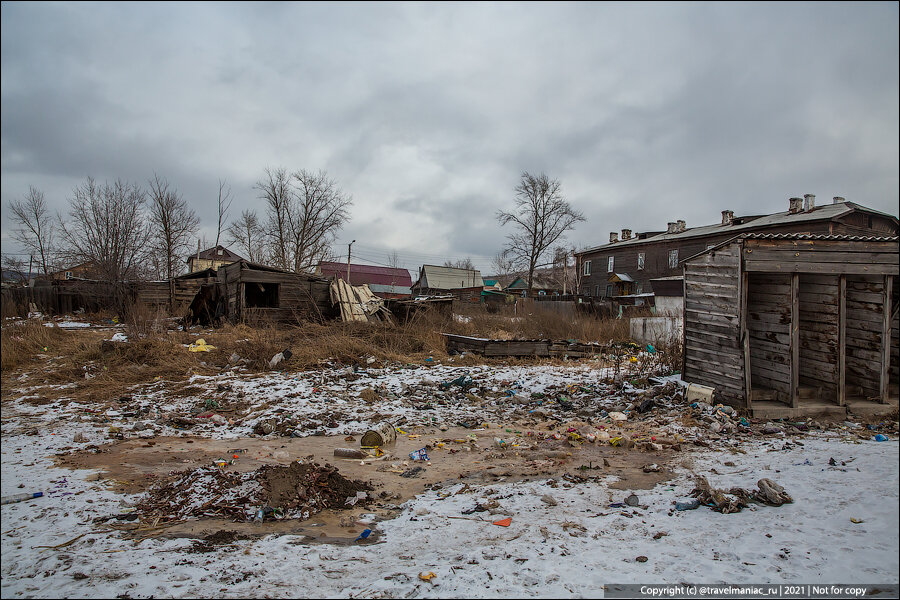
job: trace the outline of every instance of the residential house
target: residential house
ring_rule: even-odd
[[[410,274],[407,269],[350,263],[349,268],[349,284],[356,286],[366,284],[374,295],[383,298],[400,299],[410,297],[412,281]],[[346,280],[348,272],[348,263],[321,261],[318,266],[316,273],[328,278],[336,276]]]
[[[432,265],[423,265],[420,269],[418,280],[411,285],[412,294],[417,296],[428,295],[452,295],[465,302],[480,302],[481,293],[484,289],[484,283],[480,271],[476,269],[465,269]]]
[[[615,297],[654,292],[652,279],[681,276],[682,260],[739,235],[747,233],[765,233],[778,234],[791,233],[877,236],[898,235],[898,218],[836,197],[831,204],[815,206],[815,195],[807,194],[802,198],[790,198],[787,211],[767,215],[751,216],[735,216],[731,210],[722,211],[721,223],[691,228],[682,220],[669,223],[666,232],[654,231],[634,234],[630,229],[621,229],[621,240],[617,232],[611,233],[609,243],[575,253],[582,278],[580,290],[581,295],[595,297]]]
[[[529,295],[527,292],[527,275],[517,277],[504,288],[505,292],[514,294],[523,297],[547,296],[560,295],[563,293],[562,285],[554,278],[546,274],[535,272],[532,282],[532,287]]]
[[[198,242],[198,251],[187,259],[189,274],[207,269],[217,269],[222,266],[228,265],[244,259],[221,245],[206,250],[200,251]]]

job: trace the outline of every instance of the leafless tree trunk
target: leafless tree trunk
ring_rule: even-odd
[[[215,247],[219,246],[221,235],[224,229],[225,223],[227,220],[227,214],[231,204],[232,199],[231,188],[228,186],[226,190],[227,181],[223,180],[219,180],[218,205],[218,215],[217,234]]]
[[[46,275],[53,270],[52,260],[54,241],[55,227],[51,216],[45,202],[43,192],[29,186],[29,191],[23,201],[11,201],[9,207],[15,222],[21,227],[13,231],[13,238],[31,253],[39,258],[42,271]]]
[[[140,276],[145,267],[142,263],[147,258],[150,229],[144,214],[145,194],[137,185],[118,180],[111,184],[107,182],[100,186],[90,177],[83,184],[75,188],[69,202],[70,208],[68,221],[64,222],[60,219],[59,228],[66,245],[63,255],[74,263],[88,263],[93,275],[100,279],[114,284]]]
[[[179,275],[184,266],[183,259],[191,249],[191,241],[198,228],[199,220],[197,216],[175,189],[170,189],[168,182],[155,174],[153,179],[149,181],[150,191],[150,220],[151,234],[154,240],[153,247],[154,254],[160,259],[170,290],[170,310],[174,304],[174,283],[172,278]]]
[[[231,223],[226,230],[230,243],[234,244],[245,257],[251,262],[263,262],[262,247],[264,232],[255,211],[247,210],[242,211],[240,219]]]
[[[284,168],[273,169],[265,168],[266,179],[257,182],[255,188],[261,192],[261,198],[265,201],[268,218],[265,228],[265,234],[272,262],[281,269],[288,270],[288,243],[289,239],[288,222],[288,212],[291,199],[291,189],[289,183],[289,176]]]
[[[499,211],[497,216],[501,225],[512,223],[517,230],[508,235],[508,242],[505,249],[517,265],[527,268],[527,289],[531,291],[535,270],[542,258],[554,244],[563,237],[566,231],[573,228],[576,222],[586,220],[582,214],[571,207],[561,194],[559,181],[550,179],[543,173],[536,177],[524,171],[519,184],[515,187],[515,212]]]

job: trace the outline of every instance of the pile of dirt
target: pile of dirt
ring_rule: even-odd
[[[285,511],[299,510],[304,514],[312,514],[328,508],[342,509],[347,507],[346,499],[356,497],[357,492],[366,492],[372,490],[372,486],[359,480],[348,480],[339,473],[337,468],[331,465],[305,464],[294,462],[287,466],[266,465],[258,469],[256,478],[264,488],[268,506],[280,508]]]
[[[314,514],[326,509],[341,509],[367,502],[371,485],[357,480],[351,481],[342,476],[334,466],[294,462],[287,466],[265,465],[254,471],[243,473],[228,471],[214,467],[202,467],[180,473],[173,481],[152,488],[135,507],[143,520],[161,522],[202,517],[229,517],[239,522],[288,518],[307,519]]]

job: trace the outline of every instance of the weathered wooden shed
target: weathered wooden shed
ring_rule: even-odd
[[[896,409],[898,392],[898,257],[900,238],[797,234],[744,234],[684,260],[684,381],[715,387],[722,402],[750,409],[755,416],[777,418],[819,413],[844,414],[848,411],[878,413]]]
[[[302,320],[317,320],[331,316],[334,311],[329,294],[329,280],[318,276],[285,271],[275,268],[242,260],[219,268],[217,272],[217,293],[219,302],[223,303],[223,315],[232,322],[263,323],[267,322],[296,323]]]

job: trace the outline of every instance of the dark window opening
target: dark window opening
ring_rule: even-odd
[[[278,299],[279,295],[278,292],[279,284],[275,283],[268,283],[250,282],[245,284],[245,306],[249,308],[255,307],[264,308],[277,308],[279,305]]]

